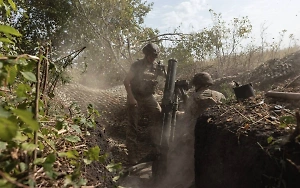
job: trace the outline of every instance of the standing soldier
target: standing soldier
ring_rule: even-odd
[[[161,107],[154,97],[155,89],[157,82],[157,76],[155,66],[156,66],[155,59],[158,57],[159,51],[157,44],[149,43],[143,47],[144,58],[140,60],[135,61],[131,66],[129,71],[123,82],[127,93],[127,101],[129,117],[129,124],[127,128],[126,135],[126,142],[128,153],[128,159],[131,164],[137,164],[137,155],[136,151],[137,145],[137,137],[138,125],[139,117],[141,109],[145,109],[148,114],[150,118],[151,134],[152,143],[151,143],[153,151],[155,151],[155,147],[158,143],[158,139],[156,138],[155,133],[158,134],[158,122],[161,111]]]

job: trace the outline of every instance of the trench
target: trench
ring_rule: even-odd
[[[285,143],[279,146],[269,146],[267,142],[267,135],[261,130],[257,130],[251,131],[246,134],[237,134],[236,131],[238,127],[237,125],[228,126],[225,122],[215,124],[213,120],[218,118],[218,116],[204,115],[198,118],[195,128],[195,143],[194,147],[195,169],[195,187],[200,188],[250,188],[283,187],[292,188],[300,187],[300,171],[294,163],[300,164],[300,149],[299,144],[293,143]],[[279,133],[274,133],[281,137]],[[290,162],[293,158],[293,163]]]
[[[195,188],[252,188],[256,187],[261,188],[300,188],[300,170],[298,169],[300,165],[300,145],[296,143],[282,143],[275,145],[268,144],[267,140],[270,135],[277,138],[285,137],[289,133],[278,130],[270,125],[262,123],[263,127],[272,127],[263,129],[254,127],[245,133],[237,131],[240,127],[240,123],[229,122],[225,119],[231,116],[238,122],[239,118],[233,112],[226,117],[220,115],[231,110],[225,109],[234,107],[237,109],[240,104],[222,105],[223,110],[217,106],[215,110],[208,111],[198,118],[194,131],[195,141],[194,145],[195,173]],[[101,114],[99,124],[105,128],[105,133],[109,139],[109,142],[103,141],[104,144],[108,144],[114,161],[126,164],[127,157],[125,152],[126,148],[124,144],[126,123],[125,104],[126,97],[122,87],[106,91],[87,88],[81,85],[71,85],[59,89],[60,98],[65,99],[65,104],[76,101],[82,106],[87,106],[88,102],[94,104]],[[104,172],[99,173],[99,168],[96,164],[88,171],[89,177],[93,177],[90,183],[101,181]],[[141,140],[140,150],[141,158],[146,155],[147,149],[147,142],[143,143]],[[93,143],[98,144],[99,136],[98,132],[94,132],[88,140]],[[141,184],[131,187],[138,188],[146,188],[142,180]],[[265,111],[270,107],[262,106],[256,110]],[[187,188],[189,185],[183,184],[180,188]],[[178,159],[175,158],[175,164],[178,164]],[[171,181],[178,179],[174,177]],[[135,179],[136,182],[142,179]],[[184,152],[182,148],[180,151]]]

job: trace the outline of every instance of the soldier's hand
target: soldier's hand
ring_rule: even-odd
[[[182,96],[182,99],[184,103],[186,103],[188,98],[188,96],[185,92]]]
[[[128,101],[129,105],[134,106],[136,106],[136,108],[138,104],[135,98],[128,98]]]

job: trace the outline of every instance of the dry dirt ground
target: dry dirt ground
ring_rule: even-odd
[[[232,97],[232,81],[236,81],[242,84],[252,83],[255,93],[255,97],[238,102],[234,99],[223,104],[208,109],[198,120],[195,130],[195,171],[196,175],[195,182],[195,187],[207,188],[228,187],[232,188],[247,187],[300,187],[300,151],[299,142],[288,142],[289,136],[293,133],[296,126],[295,112],[299,109],[299,100],[288,100],[277,98],[269,98],[264,95],[266,91],[271,90],[289,92],[300,92],[298,77],[300,73],[300,52],[296,52],[282,59],[269,60],[251,72],[246,72],[239,75],[223,78],[216,80],[215,89],[223,92],[228,98]],[[60,88],[57,92],[57,96],[62,99],[65,106],[75,101],[83,107],[90,103],[98,109],[101,115],[98,120],[98,126],[92,133],[91,137],[87,138],[91,145],[100,145],[102,151],[111,154],[106,164],[113,162],[123,164],[124,168],[128,167],[127,154],[125,142],[126,112],[125,102],[126,94],[122,85],[108,90],[101,90],[89,88],[82,85],[70,84]],[[126,181],[113,182],[112,178],[115,174],[108,172],[103,164],[94,163],[87,168],[86,175],[90,185],[96,185],[109,188],[119,184],[125,187],[142,188],[149,186],[150,165],[147,163],[137,175],[128,176]],[[143,159],[147,154],[147,129],[141,125],[140,132],[139,159]]]

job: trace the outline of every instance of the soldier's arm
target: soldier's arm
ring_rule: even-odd
[[[127,99],[130,105],[137,105],[137,102],[133,95],[130,82],[131,82],[131,81],[134,77],[134,72],[133,72],[130,70],[127,74],[123,82],[124,85],[127,93]]]

